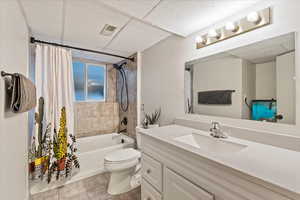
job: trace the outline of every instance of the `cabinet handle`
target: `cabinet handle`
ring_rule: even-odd
[[[146,173],[149,174],[151,173],[151,169],[147,169]],[[146,200],[152,200],[150,199],[152,198],[148,199]]]
[[[151,197],[147,197],[146,200],[152,200]]]

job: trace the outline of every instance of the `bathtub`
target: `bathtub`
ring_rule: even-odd
[[[77,154],[79,158],[80,164],[80,170],[73,169],[73,175],[70,179],[66,180],[59,181],[55,181],[55,177],[49,185],[46,181],[40,182],[41,181],[31,182],[30,185],[30,190],[31,194],[35,194],[41,192],[53,189],[64,185],[70,183],[89,177],[102,173],[106,172],[104,165],[104,157],[108,154],[112,152],[123,148],[127,148],[134,147],[134,140],[131,138],[121,134],[114,133],[110,134],[86,137],[77,139],[77,144],[78,150]]]

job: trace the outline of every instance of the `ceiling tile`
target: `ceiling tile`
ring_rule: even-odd
[[[149,11],[158,4],[160,0],[96,0],[104,4],[122,12],[126,13],[131,16],[142,19]]]
[[[273,60],[275,60],[276,56],[283,54],[290,51],[293,51],[295,48],[294,43],[295,45],[295,38],[294,33],[290,33],[285,35],[266,40],[243,47],[238,48],[227,52],[229,53],[229,54],[237,57],[242,58],[254,63],[259,63],[268,61]]]
[[[117,49],[121,51],[130,52],[134,53],[138,51],[142,51],[146,49],[165,38],[169,36],[170,34],[166,32],[148,25],[136,20],[132,20],[117,36],[108,47],[108,48],[113,49]]]
[[[23,5],[26,17],[27,17],[28,23],[32,31],[35,36],[38,35],[39,37],[52,38],[58,40],[60,39],[61,35],[62,28],[63,8],[63,0],[38,0],[40,1],[34,0],[21,0],[21,4]]]
[[[83,51],[73,50],[72,51],[73,58],[74,57],[88,59],[92,60],[96,60],[101,62],[112,63],[117,63],[125,59],[121,58],[115,57],[99,54],[91,53]],[[122,55],[122,54],[115,52],[106,50],[105,52],[116,53],[114,54]],[[127,57],[130,55],[125,55],[123,56]]]
[[[113,36],[106,36],[100,35],[100,32],[106,24],[112,25],[117,27],[117,28],[114,34],[116,34],[119,30],[122,27],[128,22],[130,18],[121,14],[117,12],[112,11],[104,7],[100,4],[92,0],[79,1],[67,0],[66,7],[66,13],[64,33],[64,40],[70,42],[75,42],[81,44],[85,46],[96,48],[98,49],[103,47],[111,40]]]
[[[165,29],[183,36],[186,36],[204,28],[222,19],[234,14],[240,10],[244,9],[257,2],[263,0],[191,0],[187,1],[183,0],[164,0],[154,9],[152,13],[145,18],[145,20],[153,24]]]

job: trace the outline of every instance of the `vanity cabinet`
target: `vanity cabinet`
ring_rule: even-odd
[[[165,180],[165,185],[164,200],[214,200],[214,196],[197,186],[187,180],[186,179],[175,172],[171,171],[170,169],[166,169]]]
[[[278,188],[271,184],[259,180],[246,174],[241,173],[223,165],[214,162],[210,160],[178,147],[145,134],[142,134],[142,200],[250,200],[295,200],[300,199],[280,188]]]

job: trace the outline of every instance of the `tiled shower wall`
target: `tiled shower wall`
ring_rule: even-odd
[[[135,138],[135,130],[137,123],[137,64],[136,60],[138,56],[134,55],[136,61],[127,61],[127,64],[124,68],[126,73],[128,86],[129,98],[129,107],[127,112],[123,112],[119,106],[121,92],[121,88],[122,78],[119,72],[112,67],[112,65],[107,65],[107,79],[106,102],[75,102],[75,128],[77,137],[83,137],[96,135],[117,132],[120,128],[120,130],[127,129],[127,134],[131,137]],[[126,116],[128,120],[128,126],[120,125],[120,121]]]
[[[137,56],[136,54],[133,56],[135,61],[134,62],[127,60],[127,64],[124,68],[126,73],[128,85],[129,99],[129,107],[127,112],[123,112],[120,107],[119,112],[119,116],[120,120],[127,116],[128,122],[127,126],[121,125],[120,128],[121,130],[125,128],[127,129],[127,134],[131,137],[135,138],[135,129],[137,125]],[[117,74],[117,99],[119,103],[120,101],[121,88],[122,78],[119,72]]]
[[[116,90],[117,72],[111,65],[107,65],[107,73],[106,75],[107,79],[106,98],[106,102],[75,102],[75,130],[77,137],[81,137],[92,136],[102,134],[117,132],[119,124],[119,105],[116,98]]]

